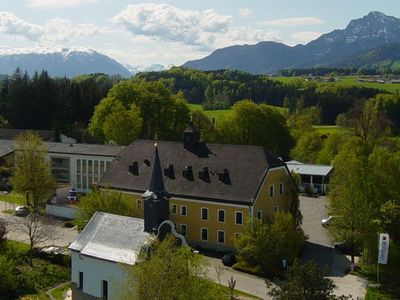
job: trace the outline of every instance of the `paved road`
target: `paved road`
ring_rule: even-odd
[[[303,215],[303,220],[302,227],[305,234],[309,236],[302,253],[302,259],[307,260],[313,260],[317,262],[319,266],[327,268],[328,273],[327,277],[332,279],[337,288],[335,290],[335,295],[352,295],[355,299],[359,298],[364,299],[366,291],[366,282],[359,277],[352,275],[347,275],[343,272],[350,267],[351,261],[346,255],[340,255],[334,250],[333,245],[325,228],[321,226],[321,219],[327,217],[327,209],[326,207],[327,201],[326,197],[313,198],[300,196],[300,209]]]
[[[221,276],[221,284],[228,286],[228,282],[232,277],[236,282],[236,289],[258,297],[265,299],[271,299],[273,298],[267,295],[267,289],[265,279],[255,276],[237,271],[232,269],[233,268],[223,266],[222,264],[220,259],[210,257],[206,257],[209,263],[208,272],[208,277],[214,281],[218,283],[217,274],[214,267],[222,266],[224,270]]]
[[[54,220],[54,224],[50,225],[50,229],[53,234],[48,241],[37,245],[41,247],[48,246],[55,246],[66,247],[75,239],[78,234],[77,230],[70,228],[63,227],[63,222]],[[28,237],[25,233],[24,234],[16,223],[20,220],[20,218],[12,215],[3,213],[4,210],[13,209],[16,205],[0,201],[0,221],[4,221],[7,223],[7,227],[8,231],[7,236],[8,239],[22,242],[27,243],[29,242]]]

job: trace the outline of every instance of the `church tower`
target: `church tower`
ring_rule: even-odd
[[[152,168],[152,172],[150,185],[149,189],[141,196],[144,198],[144,230],[147,232],[157,232],[160,224],[164,221],[169,219],[169,196],[165,189],[162,170],[158,150],[158,146],[155,142],[155,151],[153,163]]]

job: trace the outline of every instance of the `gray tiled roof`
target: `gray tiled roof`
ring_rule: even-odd
[[[266,173],[269,168],[277,166],[286,166],[283,162],[259,146],[248,146],[213,144],[204,144],[191,151],[184,148],[182,142],[176,142],[158,141],[158,148],[166,191],[172,196],[185,198],[246,204],[251,204],[263,182]],[[110,187],[133,192],[143,193],[149,188],[154,154],[154,141],[146,140],[138,140],[123,149],[118,155],[118,160],[114,159],[113,163],[100,182],[100,186]],[[193,180],[189,180],[182,175],[186,166],[192,166]],[[138,162],[138,174],[134,175],[129,172],[129,167],[134,161]],[[168,165],[172,165],[175,177],[165,175],[165,169]],[[218,173],[223,173],[226,169],[229,175],[229,180],[224,182],[219,177]],[[200,178],[199,172],[204,172],[204,168],[208,168],[209,176],[206,180]],[[146,165],[145,159],[149,160]]]
[[[63,143],[47,142],[45,144],[47,148],[49,153],[54,153],[77,154],[85,155],[104,156],[115,156],[125,147],[121,146],[111,145],[87,144],[79,144],[81,143],[71,144]]]
[[[49,153],[68,154],[84,155],[101,156],[107,156],[114,157],[125,147],[121,146],[109,145],[87,144],[73,144],[50,142],[46,142],[44,143],[47,148]],[[15,149],[14,140],[0,140],[0,158],[14,151]]]
[[[150,238],[150,234],[144,231],[144,219],[122,216],[101,212],[96,212],[83,230],[74,241],[70,244],[69,249],[73,251],[78,251],[80,254],[105,260],[133,265],[136,261],[142,247]]]

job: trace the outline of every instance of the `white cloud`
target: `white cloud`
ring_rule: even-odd
[[[2,11],[0,14],[0,33],[15,36],[20,36],[32,41],[39,41],[45,43],[65,42],[75,38],[85,37],[103,34],[107,31],[105,28],[99,28],[92,24],[76,24],[67,19],[55,18],[48,21],[43,25],[33,24],[19,18],[14,14],[10,12]]]
[[[215,40],[215,34],[226,32],[230,26],[232,17],[227,15],[221,15],[212,10],[198,11],[184,10],[170,5],[164,4],[142,3],[144,4],[129,5],[119,14],[113,18],[113,21],[123,26],[129,31],[135,35],[141,35],[150,36],[159,40],[177,42],[189,45],[203,46],[208,45]]]
[[[28,5],[29,7],[38,8],[59,8],[74,7],[83,4],[92,3],[100,1],[101,0],[28,0]]]
[[[319,32],[305,31],[301,31],[303,32],[298,32],[291,35],[291,38],[297,43],[305,44],[311,41],[316,39],[322,35],[323,34]]]
[[[270,20],[265,21],[261,22],[260,23],[264,25],[280,27],[289,27],[298,26],[311,25],[315,25],[323,23],[323,20],[320,19],[315,17],[297,17],[293,18],[285,18]]]
[[[254,12],[254,11],[248,8],[239,8],[238,12],[241,17],[245,18],[251,16]]]

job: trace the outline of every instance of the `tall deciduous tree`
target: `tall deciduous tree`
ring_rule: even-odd
[[[112,112],[105,119],[103,125],[103,130],[106,140],[111,140],[120,145],[127,145],[134,141],[139,135],[141,131],[142,125],[142,118],[140,117],[140,113],[136,105],[132,104],[129,110],[125,109],[122,104],[118,103],[112,108]]]
[[[50,170],[50,164],[46,157],[47,150],[40,137],[31,131],[21,133],[17,136],[15,141],[16,149],[14,153],[14,167],[12,173],[11,182],[15,191],[26,194],[27,200],[27,204],[37,211],[45,202],[50,190],[56,186]]]
[[[278,155],[284,155],[288,154],[289,150],[295,142],[290,134],[284,116],[264,104],[258,105],[249,100],[243,100],[235,104],[233,108],[233,115],[229,118],[216,125],[219,133],[219,138],[221,142],[233,144],[256,145],[263,146],[268,150]]]
[[[256,219],[249,220],[244,233],[239,236],[235,239],[235,246],[237,250],[238,261],[243,262],[252,267],[258,267],[260,271],[267,275],[274,276],[278,275],[282,273],[282,260],[285,259],[290,265],[295,260],[299,253],[303,244],[304,239],[304,235],[301,229],[297,228],[294,220],[291,214],[280,212],[275,215],[272,219],[267,219],[263,221]]]
[[[125,280],[121,285],[121,299],[133,299],[144,300],[151,299],[158,300],[189,299],[225,299],[221,289],[213,284],[206,276],[206,263],[203,257],[190,251],[188,247],[177,246],[173,237],[167,236],[162,242],[158,241],[154,242],[150,248],[149,253],[143,252],[139,258],[139,263],[132,267],[126,270]]]

